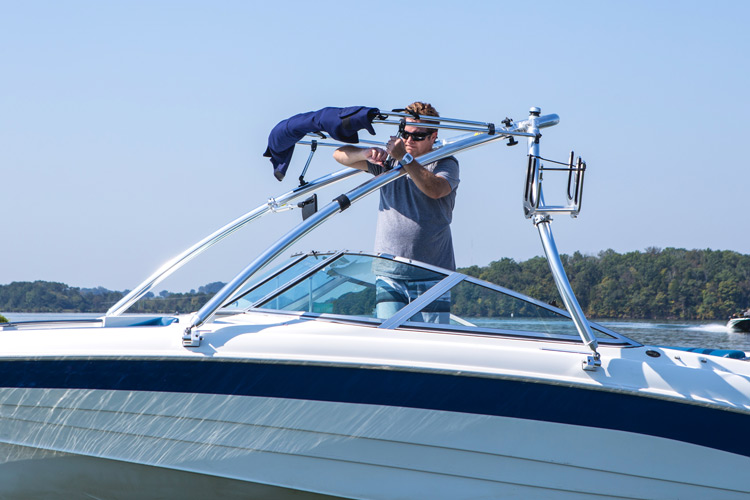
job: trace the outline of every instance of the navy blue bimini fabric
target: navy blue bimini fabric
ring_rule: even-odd
[[[359,143],[358,131],[364,128],[372,135],[376,135],[371,122],[380,113],[378,108],[359,106],[352,106],[343,108],[333,107],[328,107],[315,111],[298,114],[280,122],[274,127],[269,135],[268,146],[263,156],[270,157],[274,170],[275,177],[280,181],[284,178],[292,156],[295,144],[308,133],[325,131],[335,140],[347,143]]]

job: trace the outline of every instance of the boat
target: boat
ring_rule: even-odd
[[[746,313],[742,316],[734,316],[729,319],[727,325],[728,330],[732,332],[746,333],[750,333],[750,314]]]
[[[553,215],[579,215],[586,164],[581,158],[555,163],[540,156],[540,130],[558,124],[559,118],[532,107],[528,118],[493,123],[441,118],[438,126],[459,133],[418,159],[423,164],[479,146],[527,141],[523,211],[538,233],[563,305],[558,307],[468,275],[391,255],[345,251],[287,254],[290,245],[369,194],[406,173],[400,164],[360,184],[318,209],[313,193],[362,173],[348,168],[330,173],[301,185],[232,221],[170,260],[96,320],[0,323],[0,498],[93,498],[466,499],[750,499],[750,447],[744,437],[750,425],[750,365],[745,352],[696,352],[641,344],[586,318],[574,295],[555,244],[551,227]],[[197,311],[187,314],[145,315],[126,312],[168,275],[259,217],[301,205],[305,218],[259,255]],[[377,273],[393,265],[412,276],[428,277],[438,283],[388,318],[378,318],[373,310]],[[402,127],[407,114],[392,111],[373,119],[379,127]],[[562,175],[563,201],[556,205],[544,200],[554,175]],[[299,145],[312,147],[305,171],[316,149],[338,145],[329,138],[304,138]],[[450,298],[450,310],[435,313],[434,303]]]

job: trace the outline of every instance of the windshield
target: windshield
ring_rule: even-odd
[[[257,307],[265,309],[346,315],[383,319],[387,319],[414,300],[424,291],[443,279],[447,275],[397,261],[364,255],[342,255],[307,277],[263,300]],[[410,276],[420,283],[420,288],[410,293],[391,284],[396,283],[400,280],[391,276],[406,277]]]
[[[330,254],[311,254],[303,257],[295,256],[273,268],[257,279],[250,282],[241,289],[237,299],[226,305],[225,307],[247,309],[256,302],[294,278],[311,269],[330,257]]]
[[[361,254],[311,254],[268,277],[236,302],[261,309],[367,318],[382,322],[405,310],[387,328],[426,328],[478,333],[580,339],[575,324],[565,312],[535,300],[473,278],[453,273],[451,280],[444,280],[448,274],[397,259]],[[619,337],[592,325],[594,334],[600,339],[618,339]]]
[[[483,331],[498,330],[509,332],[532,332],[546,336],[573,336],[578,338],[578,333],[574,323],[568,316],[542,304],[489,287],[467,278],[446,292],[437,300],[429,304],[409,319],[404,325],[423,326],[436,322],[430,319],[436,313],[445,315],[440,322],[460,327],[475,327]],[[611,339],[616,337],[595,329],[594,333],[598,338]]]

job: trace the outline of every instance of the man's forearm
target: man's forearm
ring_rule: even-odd
[[[368,149],[365,149],[354,146],[344,146],[339,148],[334,152],[333,156],[336,161],[344,165],[362,170],[368,170],[367,162],[369,155]]]
[[[445,179],[436,175],[425,168],[415,160],[404,167],[412,180],[423,193],[429,197],[435,199],[441,198],[449,194],[452,190],[449,182]]]

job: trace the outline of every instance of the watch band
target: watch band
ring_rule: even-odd
[[[414,160],[413,156],[409,153],[406,153],[402,158],[400,162],[402,165],[407,165],[414,161]]]

